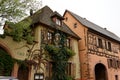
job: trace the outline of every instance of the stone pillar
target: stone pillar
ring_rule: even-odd
[[[16,78],[17,78],[19,65],[18,66],[17,61],[14,65],[11,76],[15,77]]]

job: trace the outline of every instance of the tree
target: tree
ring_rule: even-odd
[[[2,23],[5,23],[3,22],[7,20],[15,22],[21,20],[21,18],[23,18],[30,9],[33,9],[34,11],[38,10],[41,6],[41,1],[33,0],[0,0],[0,25],[1,27]]]

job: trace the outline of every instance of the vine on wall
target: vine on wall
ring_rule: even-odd
[[[32,30],[31,25],[32,21],[30,17],[29,17],[24,20],[18,23],[8,22],[7,21],[5,25],[6,25],[4,30],[4,34],[2,35],[0,35],[1,38],[6,38],[6,36],[10,36],[14,39],[12,40],[19,42],[23,40],[23,39],[27,41],[28,44],[32,44],[34,39],[34,36],[32,34]],[[11,72],[13,68],[15,62],[16,62],[20,65],[24,65],[24,68],[25,66],[26,68],[25,63],[26,62],[12,58],[8,53],[1,48],[0,49],[0,76],[4,76],[2,75],[7,76],[11,76]]]
[[[60,39],[59,44],[58,46],[48,44],[45,46],[45,50],[47,51],[50,58],[53,62],[52,65],[52,80],[71,80],[73,79],[69,77],[66,72],[67,65],[68,61],[71,57],[75,55],[74,51],[73,51],[70,49],[69,49],[65,46],[66,36],[64,33],[60,32],[59,31],[60,35]]]
[[[10,27],[9,28],[5,28],[4,30],[4,34],[2,35],[0,35],[1,38],[5,38],[7,36],[11,36],[15,42],[16,41],[19,42],[24,39],[28,42],[26,43],[32,44],[34,39],[34,37],[32,33],[33,32],[31,26],[30,28],[32,21],[30,17],[29,17],[24,20],[20,22],[16,23],[10,22],[6,22],[6,25]]]

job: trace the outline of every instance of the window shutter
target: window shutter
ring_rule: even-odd
[[[73,78],[76,74],[76,65],[77,64],[73,63],[71,65],[71,75]]]
[[[108,41],[106,41],[106,48],[108,51]]]
[[[117,69],[117,60],[115,58],[113,62],[114,62],[114,68]]]
[[[119,67],[119,61],[118,60],[116,61],[117,67],[118,69]]]
[[[98,37],[96,37],[96,41],[97,45],[96,43],[97,47],[99,46]]]
[[[112,67],[115,68],[115,61],[116,60],[112,59]]]
[[[120,61],[118,59],[118,68],[120,68]]]
[[[110,59],[107,59],[108,67],[109,69],[111,67],[110,63]]]
[[[102,40],[102,43],[104,49],[105,47],[105,40]]]

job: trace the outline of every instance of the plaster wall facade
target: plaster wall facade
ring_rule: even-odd
[[[28,48],[24,46],[26,46],[26,45],[30,47],[31,49],[32,45],[27,44],[25,40],[20,41],[22,42],[17,42],[12,39],[12,37],[8,36],[5,37],[7,38],[0,38],[0,47],[1,47],[9,54],[14,58],[20,60],[25,60],[26,57],[27,59],[27,55],[28,51],[27,53]],[[71,37],[71,45],[72,51],[73,49],[75,53],[76,53],[74,57],[73,57],[68,61],[71,62],[73,65],[74,63],[74,69],[72,69],[74,78],[77,80],[78,79],[80,79],[80,64],[79,57],[78,44],[78,40],[74,38]],[[34,47],[33,50],[38,49],[40,49],[42,45],[40,44],[43,43],[41,39],[42,35],[41,37],[41,33],[42,29],[44,29],[52,31],[51,29],[47,28],[47,27],[40,24],[39,24],[34,28],[34,32],[35,40],[37,43]],[[30,80],[34,80],[34,75],[36,72],[34,69],[34,67],[30,67],[29,69],[28,78]],[[18,74],[19,64],[15,63],[13,69],[11,76],[18,77]],[[43,75],[46,75],[45,66],[43,66],[44,70],[45,71],[41,71],[45,74]],[[40,71],[39,69],[38,72]]]

